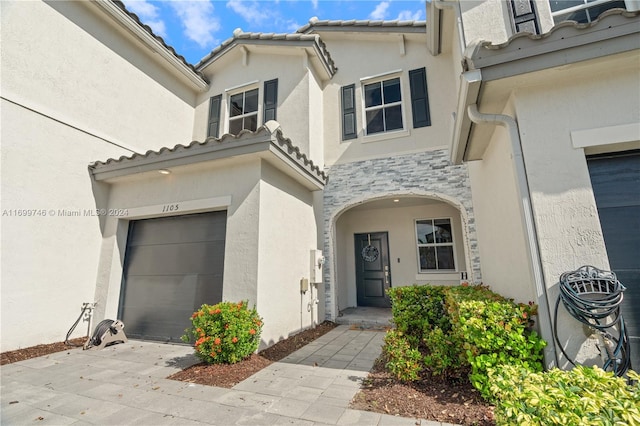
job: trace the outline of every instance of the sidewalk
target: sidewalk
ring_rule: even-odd
[[[41,424],[62,425],[74,424],[125,425],[280,425],[284,424],[307,425],[443,425],[437,422],[398,417],[348,409],[349,401],[358,391],[360,384],[380,353],[384,332],[354,330],[342,325],[282,360],[267,367],[231,389],[218,388],[164,379],[183,368],[198,362],[191,347],[140,341],[131,341],[98,351],[75,349],[0,367],[1,423],[5,425]]]

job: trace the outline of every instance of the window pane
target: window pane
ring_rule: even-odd
[[[396,106],[387,108],[384,109],[385,113],[385,117],[386,131],[390,131],[388,130],[403,129],[401,105]]]
[[[382,104],[382,95],[381,90],[380,83],[370,84],[365,86],[365,105],[368,109],[368,107],[377,106]]]
[[[551,11],[554,12],[572,7],[584,4],[584,0],[552,0],[548,3],[550,4]]]
[[[244,108],[245,106],[244,113],[257,112],[258,108],[258,89],[254,89],[245,93],[245,103]]]
[[[435,241],[437,243],[453,243],[451,225],[449,219],[439,219],[434,221]]]
[[[451,270],[455,269],[453,253],[453,246],[436,246],[437,256],[437,269],[447,269]]]
[[[421,220],[416,222],[417,236],[418,243],[421,244],[433,243],[434,241],[432,221],[430,220]]]
[[[384,98],[384,102],[385,104],[402,101],[401,100],[400,81],[398,77],[396,79],[385,81],[383,82]]]
[[[380,109],[372,111],[367,111],[366,115],[367,121],[367,134],[371,134],[385,131],[384,130],[383,117],[383,111]]]
[[[229,133],[234,134],[238,134],[242,129],[243,120],[244,119],[241,118],[237,119],[233,119],[229,121]]]
[[[243,114],[242,113],[243,107],[243,95],[241,92],[240,94],[232,95],[230,99],[230,116],[232,117]]]
[[[420,270],[436,270],[436,262],[435,251],[434,247],[419,247],[420,266]]]
[[[247,129],[251,131],[255,131],[257,128],[257,114],[252,114],[254,115],[246,116],[244,119],[244,129]]]

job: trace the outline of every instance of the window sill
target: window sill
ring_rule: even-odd
[[[410,130],[400,130],[398,131],[394,131],[379,133],[371,135],[366,135],[362,137],[362,143],[369,143],[382,141],[390,139],[393,139],[410,136]]]
[[[460,281],[460,273],[456,271],[452,270],[443,271],[423,272],[418,273],[415,278],[418,281],[432,280],[433,281],[447,280],[449,281],[453,280]]]

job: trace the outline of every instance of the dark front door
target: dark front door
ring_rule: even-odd
[[[389,260],[388,237],[387,232],[376,232],[378,233],[355,234],[356,283],[357,291],[357,306],[390,307],[390,300],[385,291],[391,286],[391,280]]]

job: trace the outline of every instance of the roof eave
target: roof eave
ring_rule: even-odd
[[[185,77],[188,82],[192,85],[194,89],[201,91],[206,91],[209,87],[208,82],[181,61],[174,53],[169,50],[152,35],[143,28],[128,14],[110,0],[90,0],[95,4],[99,6],[125,28],[156,53],[160,55],[167,63]]]

